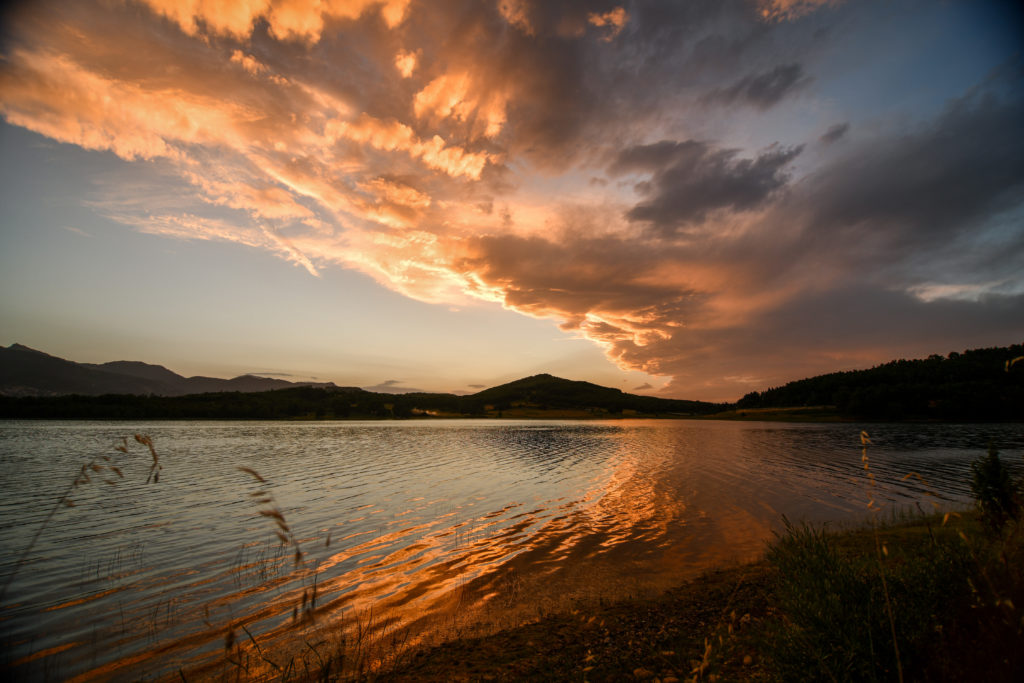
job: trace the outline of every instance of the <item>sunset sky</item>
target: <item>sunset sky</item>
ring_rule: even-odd
[[[80,0],[16,3],[2,14],[0,89],[0,344],[21,343],[75,361],[144,360],[187,375],[235,376],[247,372],[388,390],[469,391],[542,372],[665,397],[724,400],[814,374],[1024,340],[1024,12],[1017,1],[708,0],[648,2],[557,0]]]

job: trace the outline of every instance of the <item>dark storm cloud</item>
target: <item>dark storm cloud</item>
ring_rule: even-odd
[[[704,102],[729,106],[737,103],[749,105],[761,110],[767,110],[791,93],[809,83],[811,79],[805,74],[801,65],[796,63],[777,66],[771,70],[747,76],[739,80],[727,88],[713,90],[704,97]]]
[[[830,127],[824,134],[819,137],[819,142],[826,145],[832,144],[843,138],[848,132],[850,127],[849,123],[843,122],[845,123],[836,124]]]
[[[856,239],[880,238],[886,251],[877,255],[887,260],[978,228],[980,223],[1019,204],[1024,197],[1024,115],[1020,75],[1016,71],[1016,90],[1000,91],[998,82],[954,100],[935,121],[905,134],[860,147],[809,179],[802,189],[800,201],[809,213],[810,230],[823,237],[856,227]]]
[[[506,305],[528,313],[563,317],[565,326],[606,344],[608,356],[625,366],[674,377],[669,393],[701,392],[707,398],[734,399],[750,390],[841,368],[864,367],[897,356],[911,357],[1013,341],[1024,337],[1024,295],[991,282],[1015,282],[1024,256],[1024,232],[1012,213],[1024,198],[1021,89],[1003,75],[957,98],[934,119],[867,140],[787,186],[787,167],[801,149],[770,149],[751,159],[701,141],[665,141],[623,148],[608,166],[610,176],[638,175],[646,200],[628,211],[630,220],[650,223],[655,235],[587,237],[600,229],[594,224],[539,237],[493,236],[477,239],[477,261],[464,264],[488,282],[501,282]],[[685,224],[721,217],[743,226],[734,239],[719,240],[712,229],[687,234],[686,242],[661,242]],[[849,125],[840,123],[829,131],[841,139]]]
[[[637,186],[638,192],[651,197],[626,212],[629,221],[644,222],[657,232],[670,235],[684,225],[701,221],[712,211],[720,209],[739,211],[756,208],[787,183],[786,166],[801,153],[802,147],[768,149],[753,159],[738,158],[738,150],[717,149],[706,143],[691,140],[681,142],[663,141],[649,145],[636,146],[622,151],[609,168],[610,173],[617,175],[629,172],[651,172],[650,180]]]
[[[645,243],[614,236],[589,237],[584,234],[564,234],[555,239],[547,239],[537,236],[498,235],[481,237],[474,241],[474,255],[459,264],[463,270],[476,272],[487,281],[505,282],[505,302],[518,310],[539,313],[554,312],[569,320],[578,320],[593,311],[633,312],[659,326],[693,305],[692,294],[672,284],[652,281],[648,275],[668,253]]]
[[[1024,295],[987,295],[975,300],[940,299],[925,301],[906,292],[862,283],[853,283],[823,292],[809,292],[791,299],[756,323],[759,336],[768,345],[789,349],[813,347],[843,351],[890,346],[907,349],[921,346],[923,340],[929,339],[953,346],[935,351],[962,350],[967,347],[981,345],[992,339],[1024,339]]]
[[[624,340],[615,348],[621,361],[638,364],[656,362],[659,370],[674,377],[669,392],[700,385],[696,382],[714,376],[718,399],[734,399],[748,390],[780,385],[788,381],[843,369],[865,367],[894,358],[914,358],[937,352],[944,353],[993,345],[993,338],[1009,344],[1024,339],[1024,295],[987,296],[975,301],[939,299],[928,303],[903,292],[858,283],[821,292],[806,292],[750,317],[741,328],[678,328],[671,337],[642,347]],[[741,382],[730,385],[730,377],[752,377],[754,385],[744,388]]]

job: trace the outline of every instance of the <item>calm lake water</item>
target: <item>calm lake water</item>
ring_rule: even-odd
[[[0,579],[9,583],[0,610],[3,666],[20,679],[130,679],[214,675],[221,666],[245,666],[253,676],[313,657],[344,638],[368,660],[397,647],[514,625],[575,604],[658,591],[712,567],[757,557],[783,519],[853,523],[864,521],[871,496],[892,511],[966,504],[970,464],[993,441],[1010,467],[1022,471],[1023,425],[917,425],[795,424],[694,421],[619,421],[611,422],[474,420],[433,422],[185,422],[117,423],[0,421]],[[58,508],[23,561],[17,561],[84,463],[110,455],[124,477],[102,471],[70,493],[75,506]],[[162,465],[159,482],[145,484],[152,460],[147,449],[130,439],[135,432],[151,435]],[[859,434],[865,428],[874,442],[867,450],[876,484],[872,489],[863,470]],[[278,540],[275,509],[293,534],[285,547]],[[253,469],[267,481],[263,485],[239,467]],[[129,436],[127,455],[113,447]],[[225,650],[229,631],[237,644]]]

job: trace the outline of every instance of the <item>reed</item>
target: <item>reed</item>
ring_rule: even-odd
[[[293,553],[294,564],[296,568],[302,564],[304,555],[300,545],[285,517],[277,504],[265,478],[253,469],[246,467],[238,467],[237,469],[253,478],[262,487],[248,494],[259,507],[258,514],[270,520],[275,527],[275,534],[283,546],[290,547]]]
[[[30,540],[18,555],[13,567],[0,588],[0,605],[4,604],[7,591],[14,578],[24,566],[43,532],[61,509],[77,507],[73,495],[81,488],[93,482],[95,477],[110,487],[125,477],[120,467],[110,455],[103,454],[96,456],[82,465],[70,483],[49,509],[47,515],[39,525]],[[159,482],[159,458],[152,439],[148,435],[134,434],[135,441],[148,447],[153,463],[146,483]],[[114,450],[125,455],[130,455],[127,437],[122,437],[121,443],[114,446]]]

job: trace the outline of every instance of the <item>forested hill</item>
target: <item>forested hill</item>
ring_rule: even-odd
[[[297,387],[261,392],[222,392],[175,396],[109,394],[100,396],[81,395],[0,397],[0,418],[82,419],[336,419],[436,417],[617,417],[621,416],[664,417],[711,414],[726,409],[726,405],[628,394],[616,389],[544,375],[536,375],[466,396],[436,393],[383,394],[352,387]]]
[[[875,419],[931,419],[949,421],[1024,421],[1024,344],[1005,347],[978,349],[950,353],[947,357],[933,355],[925,359],[893,361],[867,370],[837,372],[792,382],[782,386],[746,395],[737,404],[737,409],[776,408],[808,406],[830,406],[847,416]]]
[[[721,411],[726,405],[705,402],[629,394],[617,389],[605,387],[588,382],[567,380],[547,374],[539,374],[481,391],[467,398],[504,410],[524,406],[552,409],[563,408],[597,407],[616,414],[628,410],[645,413],[670,413],[692,415],[700,415]]]

